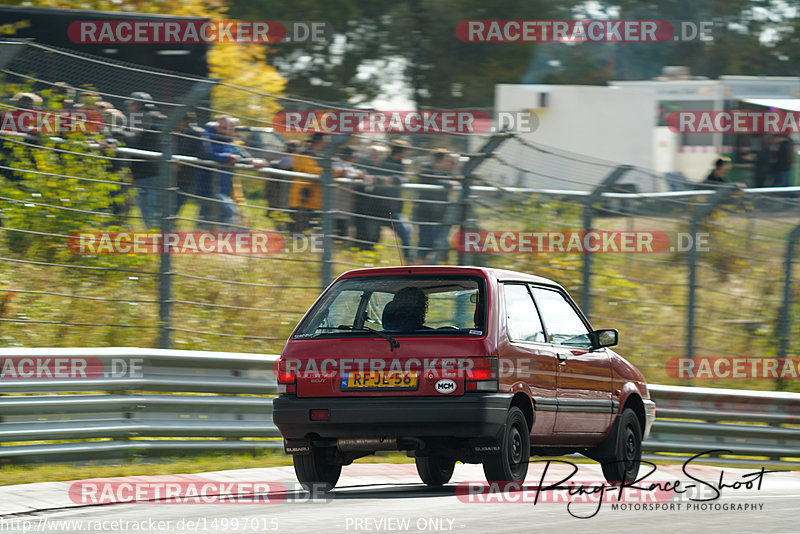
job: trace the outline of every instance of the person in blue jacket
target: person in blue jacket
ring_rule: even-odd
[[[237,205],[232,199],[233,181],[232,167],[237,163],[242,162],[245,158],[233,143],[235,132],[233,121],[227,116],[221,116],[215,122],[208,124],[206,128],[209,140],[207,145],[210,159],[224,166],[215,171],[206,170],[198,181],[197,195],[215,200],[201,203],[200,218],[209,222],[219,222],[225,224],[236,224],[240,218]]]

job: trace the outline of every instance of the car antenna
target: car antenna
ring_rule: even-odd
[[[397,234],[395,230],[394,221],[392,212],[390,211],[389,213],[390,217],[390,221],[392,229],[394,236],[396,247],[398,251],[399,258],[401,267],[402,266],[404,266],[402,254],[402,252],[398,243],[397,236]]]

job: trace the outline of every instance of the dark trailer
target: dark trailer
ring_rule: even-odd
[[[0,6],[0,26],[27,20],[28,26],[17,30],[10,38],[19,39],[30,39],[39,44],[69,50],[84,56],[89,55],[116,63],[120,62],[142,66],[142,77],[139,81],[135,72],[130,72],[125,76],[112,76],[107,79],[97,79],[97,71],[91,72],[76,70],[74,62],[44,61],[32,61],[28,65],[23,58],[15,59],[15,70],[38,79],[64,81],[77,88],[86,87],[87,82],[91,79],[93,89],[118,95],[127,95],[136,90],[148,91],[156,100],[171,101],[180,91],[162,76],[158,87],[152,86],[153,77],[144,75],[148,71],[168,71],[193,77],[208,77],[207,56],[208,44],[172,44],[128,43],[120,44],[72,42],[67,30],[74,21],[161,21],[176,20],[205,22],[208,18],[81,10]],[[25,81],[18,77],[5,75],[6,82],[19,83]],[[36,84],[35,89],[45,89]]]

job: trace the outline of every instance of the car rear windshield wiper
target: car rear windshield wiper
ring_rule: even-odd
[[[355,328],[349,325],[341,325],[334,327],[325,327],[321,326],[317,329],[332,330],[346,330],[353,331],[370,332],[375,334],[385,339],[390,342],[391,349],[392,353],[396,347],[397,348],[400,346],[398,341],[390,335],[380,331],[371,328],[366,326],[359,328]]]

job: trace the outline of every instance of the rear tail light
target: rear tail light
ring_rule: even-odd
[[[292,394],[296,393],[296,380],[297,382],[296,371],[293,369],[286,369],[284,361],[279,361],[279,369],[277,373],[278,391],[279,394],[284,393],[290,393]]]
[[[496,392],[499,390],[498,373],[498,362],[497,358],[478,358],[473,360],[473,366],[470,370],[466,371],[466,376],[465,387],[466,391],[475,391]]]

